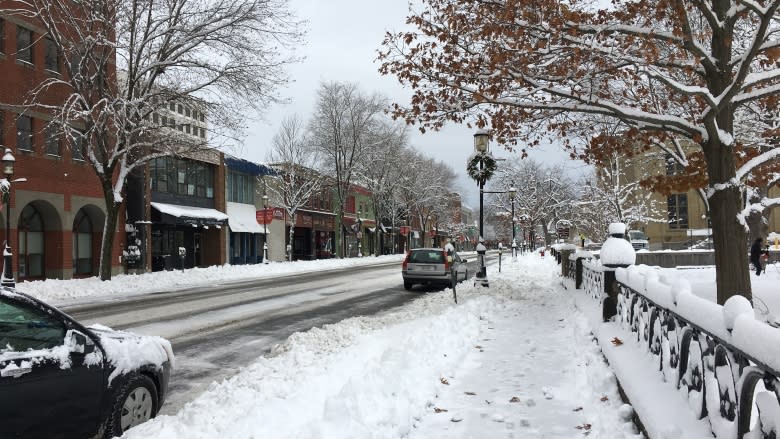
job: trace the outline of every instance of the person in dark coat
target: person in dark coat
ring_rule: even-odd
[[[750,249],[750,262],[755,266],[756,273],[759,277],[762,271],[762,267],[760,259],[762,254],[762,238],[757,238],[752,245]]]

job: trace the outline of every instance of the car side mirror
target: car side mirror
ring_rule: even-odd
[[[468,263],[468,260],[466,259],[462,259],[461,262],[464,263]]]
[[[83,354],[85,355],[94,352],[94,344],[92,340],[84,334],[76,330],[68,330],[65,337],[65,345],[68,346],[70,352],[73,353]]]

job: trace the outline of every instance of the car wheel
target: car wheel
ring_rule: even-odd
[[[413,285],[411,282],[405,281],[404,282],[404,289],[407,290],[411,290]]]
[[[106,437],[109,438],[122,435],[130,428],[147,421],[154,417],[158,409],[158,394],[154,382],[148,377],[144,375],[135,375],[127,381],[116,392],[106,430]]]

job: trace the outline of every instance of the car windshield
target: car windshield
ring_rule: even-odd
[[[631,231],[630,230],[629,235],[631,239],[639,240],[643,240],[647,239],[645,234],[643,232],[639,231]]]
[[[410,256],[409,262],[414,263],[431,263],[440,264],[444,263],[444,259],[443,252],[438,250],[430,250],[428,251],[413,251]]]

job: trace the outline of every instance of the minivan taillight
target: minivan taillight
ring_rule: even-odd
[[[405,271],[407,270],[409,260],[411,252],[408,252],[402,264],[402,270]]]

